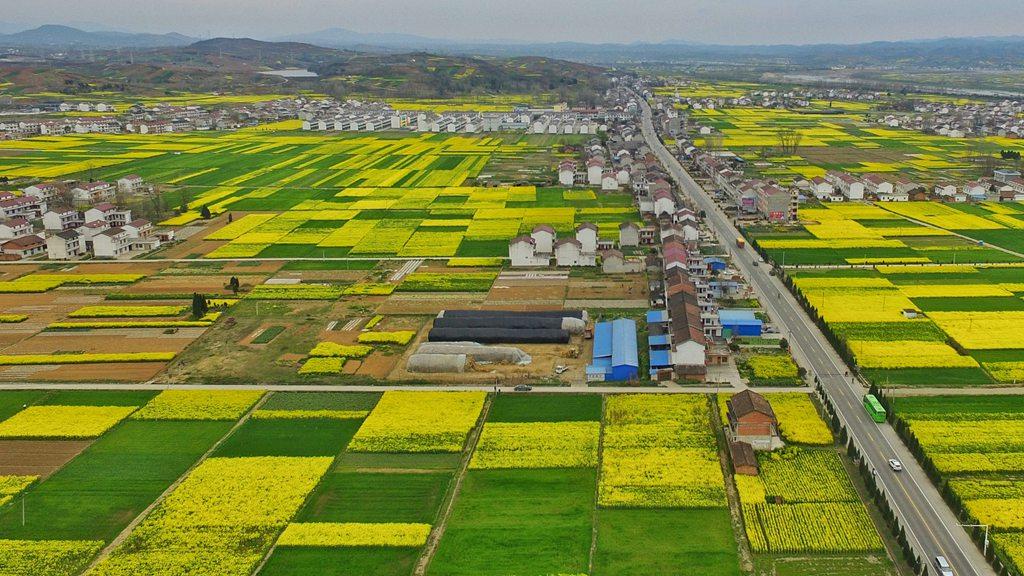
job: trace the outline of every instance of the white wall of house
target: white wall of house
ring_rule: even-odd
[[[545,230],[531,232],[531,236],[534,240],[536,249],[536,252],[544,254],[550,254],[553,249],[553,244],[555,240],[555,235]]]
[[[675,203],[671,198],[665,197],[660,197],[654,201],[654,213],[659,216],[662,214],[667,214],[671,215],[675,213],[676,209]]]
[[[828,183],[819,183],[815,184],[812,184],[812,192],[816,198],[821,199],[826,199],[834,193],[834,189],[832,185]]]
[[[592,266],[596,265],[596,255],[584,255],[576,244],[568,242],[562,244],[555,248],[555,257],[557,266]]]
[[[46,246],[48,258],[52,260],[68,260],[83,254],[83,240],[79,239],[71,241],[68,241],[56,235],[52,235],[46,239]]]
[[[576,240],[581,243],[581,252],[589,254],[597,252],[598,236],[597,231],[591,228],[581,228],[576,233]]]
[[[859,200],[863,200],[865,191],[864,183],[859,182],[852,182],[843,191],[848,200],[854,201]]]
[[[131,246],[131,239],[125,234],[115,237],[105,234],[98,234],[93,239],[93,249],[94,255],[98,258],[113,258],[129,253]]]
[[[560,185],[567,186],[572,186],[574,183],[575,171],[572,169],[565,170],[559,170],[559,181]]]
[[[619,246],[629,246],[634,247],[639,245],[639,231],[637,227],[633,226],[629,226],[625,227],[620,227],[619,234]]]
[[[513,267],[549,266],[549,262],[546,258],[538,257],[535,252],[533,245],[527,242],[518,242],[509,245],[509,256]]]
[[[671,354],[673,364],[679,366],[705,366],[706,362],[705,346],[693,340],[687,340],[687,341],[675,344]]]

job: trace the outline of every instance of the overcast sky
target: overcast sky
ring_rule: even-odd
[[[339,26],[362,32],[396,32],[455,39],[507,39],[542,41],[620,42],[678,40],[727,44],[856,42],[956,36],[992,36],[1021,34],[1020,22],[1024,19],[1024,0],[507,0],[3,0],[0,21],[34,26],[45,23],[94,23],[115,29],[152,32],[178,32],[200,37],[243,36],[266,38]]]

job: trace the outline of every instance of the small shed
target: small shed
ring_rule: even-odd
[[[759,468],[757,458],[752,446],[748,443],[740,441],[733,441],[729,443],[729,448],[734,470],[736,474],[752,476],[757,476],[759,473]]]
[[[727,266],[725,260],[719,257],[715,257],[706,257],[703,259],[705,264],[708,266],[709,270],[716,271],[720,271],[724,270]]]

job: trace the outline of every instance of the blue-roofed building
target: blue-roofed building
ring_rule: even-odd
[[[650,371],[652,378],[656,377],[660,371],[668,370],[672,370],[673,366],[670,350],[650,350],[649,354],[650,362]]]
[[[657,380],[661,372],[673,370],[673,365],[671,355],[671,346],[670,321],[667,310],[650,310],[646,315],[648,330],[648,343],[650,364],[649,371],[651,378]]]
[[[707,265],[709,270],[716,271],[723,271],[726,267],[726,262],[722,258],[716,257],[705,257],[703,260],[706,265]]]
[[[729,310],[723,309],[719,311],[720,321],[724,330],[728,330],[735,336],[761,336],[763,328],[763,321],[757,318],[753,310]]]
[[[639,364],[636,321],[628,319],[618,319],[610,322],[600,322],[595,325],[593,353],[593,362],[585,368],[587,381],[626,381],[636,379],[639,373]]]
[[[669,318],[667,310],[651,310],[646,313],[646,321],[649,326],[653,324],[660,323],[667,323],[669,320]]]

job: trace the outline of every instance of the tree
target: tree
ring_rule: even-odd
[[[180,194],[180,204],[179,213],[184,213],[189,210],[190,194],[183,189]]]
[[[704,136],[705,148],[709,151],[717,151],[722,149],[724,142],[724,135],[720,132],[712,132],[712,133]]]
[[[790,128],[784,128],[779,130],[777,134],[782,155],[791,155],[795,154],[802,140],[802,134],[797,130]]]
[[[240,288],[240,284],[237,277],[232,276],[229,281],[229,287],[236,296]]]
[[[788,350],[789,348],[789,343],[787,339],[782,337],[779,341],[779,345],[780,349],[784,350]]]
[[[203,205],[201,208],[200,213],[202,218],[206,220],[212,218],[212,215],[208,207],[209,206]]]
[[[208,311],[208,303],[205,297],[198,293],[194,293],[192,301],[192,316],[197,319],[203,317]]]

